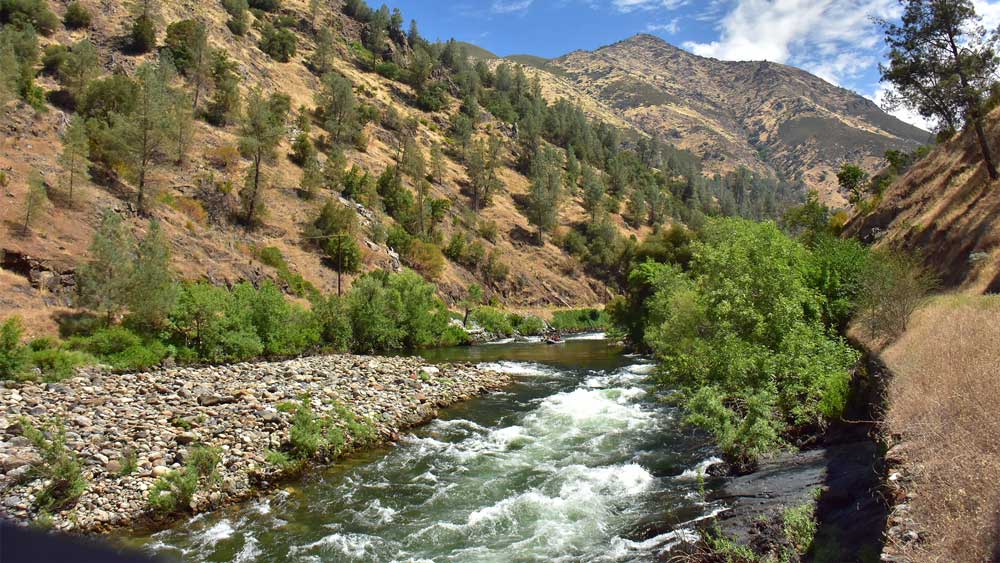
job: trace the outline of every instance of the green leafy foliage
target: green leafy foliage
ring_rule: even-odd
[[[83,476],[80,462],[74,453],[66,447],[66,431],[60,421],[51,421],[42,428],[36,428],[27,418],[21,418],[19,422],[24,436],[36,448],[42,460],[31,468],[33,475],[44,480],[46,485],[35,496],[35,506],[45,512],[62,509],[76,502],[86,489],[87,484]]]
[[[67,29],[81,29],[89,27],[92,21],[92,15],[82,3],[78,0],[74,0],[68,6],[64,18],[64,24]]]
[[[851,371],[859,355],[831,330],[831,324],[842,322],[853,309],[860,271],[855,261],[865,258],[862,248],[845,241],[821,241],[822,247],[812,251],[781,232],[774,224],[729,219],[712,221],[694,244],[688,272],[678,265],[646,261],[632,271],[629,281],[629,298],[610,307],[614,317],[631,338],[641,337],[663,363],[658,376],[661,384],[682,390],[690,422],[711,431],[722,449],[736,464],[752,465],[757,458],[781,446],[788,430],[805,427],[822,428],[829,419],[839,416],[847,401]]]
[[[552,328],[559,331],[567,331],[571,332],[585,330],[604,330],[610,326],[609,317],[604,310],[592,309],[586,309],[566,310],[556,311],[553,315],[553,319],[551,323]]]
[[[12,317],[5,320],[0,326],[0,380],[11,380],[19,378],[27,368],[29,360],[28,349],[21,345],[21,340],[23,333],[23,327],[19,317]]]
[[[397,275],[379,271],[369,273],[356,280],[346,300],[351,319],[355,350],[364,353],[417,349],[434,345],[439,341],[447,326],[449,318],[447,309],[435,294],[435,286],[425,282],[416,272],[407,270]]]

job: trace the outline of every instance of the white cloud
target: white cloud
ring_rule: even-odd
[[[533,4],[533,0],[494,0],[491,10],[495,13],[508,13],[524,11]]]
[[[651,23],[646,25],[646,31],[651,33],[656,32],[660,32],[675,36],[679,29],[679,18],[675,18],[667,23],[657,24]]]
[[[612,0],[612,4],[617,10],[627,13],[638,10],[646,10],[657,9],[674,10],[688,4],[690,0]]]
[[[862,72],[873,64],[872,50],[879,46],[881,34],[871,18],[893,18],[899,15],[899,4],[894,0],[735,0],[727,13],[718,24],[719,36],[717,40],[703,43],[689,42],[684,46],[696,54],[728,60],[765,60],[796,65],[812,70],[831,82],[839,83]]]

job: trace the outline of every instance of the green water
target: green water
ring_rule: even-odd
[[[441,419],[408,435],[395,447],[368,452],[293,484],[269,498],[198,517],[138,541],[149,553],[185,561],[240,562],[630,562],[649,561],[687,535],[690,524],[716,508],[702,502],[692,468],[711,454],[703,439],[679,428],[673,411],[656,400],[643,382],[651,367],[643,359],[624,356],[618,348],[592,337],[554,346],[539,344],[507,344],[434,351],[427,354],[430,361],[475,361],[516,375],[517,382],[507,390],[446,410]]]

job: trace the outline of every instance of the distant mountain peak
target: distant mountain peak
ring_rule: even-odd
[[[641,33],[591,52],[575,51],[547,63],[543,69],[571,81],[577,90],[591,96],[600,107],[594,113],[613,114],[623,122],[702,156],[705,171],[725,173],[743,165],[759,173],[800,181],[808,188],[818,190],[833,206],[846,203],[837,190],[836,172],[843,162],[855,162],[874,173],[884,165],[884,153],[890,149],[911,150],[928,140],[928,134],[889,115],[867,99],[798,68],[766,61],[723,61],[694,55],[653,34]]]

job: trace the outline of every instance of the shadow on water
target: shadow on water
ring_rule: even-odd
[[[881,493],[882,480],[884,473],[884,448],[877,439],[878,428],[874,421],[879,417],[884,397],[884,368],[873,360],[869,360],[865,371],[857,375],[843,420],[830,429],[824,440],[830,446],[825,449],[825,487],[817,505],[818,527],[811,560],[819,562],[879,562],[884,545],[884,533],[888,519],[888,507]]]

